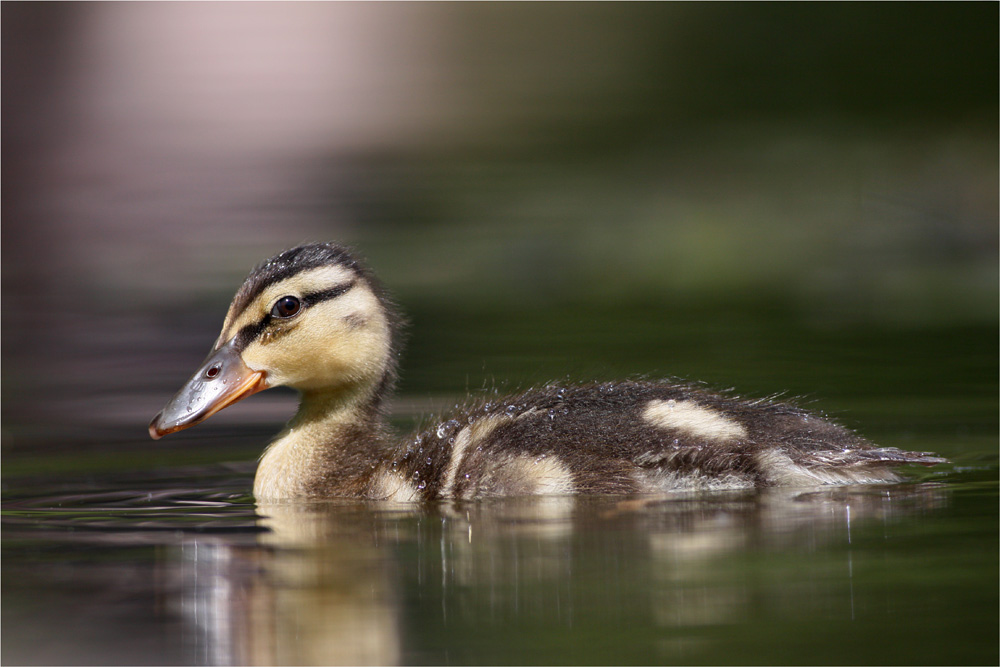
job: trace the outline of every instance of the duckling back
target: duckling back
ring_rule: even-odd
[[[548,494],[609,494],[661,492],[688,489],[733,489],[763,486],[898,482],[894,467],[909,463],[933,464],[945,461],[932,455],[877,447],[849,430],[792,405],[761,400],[749,401],[677,383],[629,381],[586,385],[553,385],[514,396],[485,401],[409,439],[378,466],[372,477],[367,496],[406,500]]]

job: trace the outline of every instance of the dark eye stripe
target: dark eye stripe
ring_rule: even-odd
[[[259,321],[255,323],[248,324],[242,327],[235,336],[235,341],[234,346],[237,352],[242,352],[265,331],[272,318],[269,313]]]
[[[239,330],[235,337],[235,347],[238,352],[245,350],[249,345],[263,334],[274,318],[268,313],[262,317],[259,321],[245,325]],[[326,290],[303,295],[301,299],[302,307],[307,308],[322,302],[333,299],[342,295],[354,287],[356,281],[349,282]]]
[[[315,305],[318,303],[335,298],[347,292],[356,284],[354,280],[349,282],[323,291],[306,294],[302,298],[302,304],[307,307]]]
[[[302,272],[333,265],[342,267],[355,274],[363,271],[347,249],[330,243],[325,244],[310,244],[288,250],[270,258],[253,269],[237,293],[232,306],[233,318],[237,318],[269,287],[297,275]]]

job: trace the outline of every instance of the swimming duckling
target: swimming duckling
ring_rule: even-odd
[[[301,391],[299,411],[261,457],[253,489],[258,500],[315,499],[344,496],[405,501],[539,494],[630,494],[686,489],[865,483],[899,481],[893,467],[909,463],[931,465],[946,461],[931,454],[877,447],[850,431],[791,405],[761,400],[745,400],[674,382],[629,381],[576,385],[554,384],[509,397],[490,397],[430,429],[394,444],[384,425],[384,404],[396,380],[398,315],[379,282],[345,247],[331,243],[305,245],[281,253],[254,268],[236,294],[211,353],[191,379],[149,424],[153,439],[197,424],[228,405],[270,387],[285,385]]]

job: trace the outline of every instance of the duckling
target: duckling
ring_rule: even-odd
[[[486,397],[428,429],[395,443],[385,425],[385,404],[397,377],[400,316],[378,279],[348,248],[332,243],[297,246],[268,259],[253,269],[232,300],[220,334],[205,362],[149,425],[152,439],[193,426],[227,406],[272,386],[291,386],[302,394],[298,412],[260,458],[253,489],[258,501],[344,497],[414,501],[542,494],[634,494],[689,489],[722,489],[900,481],[894,467],[913,463],[931,465],[946,461],[931,454],[876,446],[845,428],[792,405],[766,400],[747,400],[674,381],[628,381],[582,384],[553,384],[507,397]]]

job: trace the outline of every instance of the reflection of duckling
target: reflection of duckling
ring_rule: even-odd
[[[261,458],[253,490],[258,499],[318,498],[348,496],[403,500],[544,494],[659,492],[683,488],[726,488],[895,481],[894,466],[907,463],[935,464],[945,460],[931,455],[877,447],[844,428],[787,404],[743,400],[676,383],[629,381],[581,385],[551,385],[509,397],[491,397],[431,429],[389,447],[382,409],[396,377],[398,318],[376,278],[342,246],[314,243],[283,252],[254,269],[236,294],[212,353],[193,377],[153,420],[149,432],[155,438],[192,426],[234,402],[269,387],[287,385],[303,394],[298,413]]]

